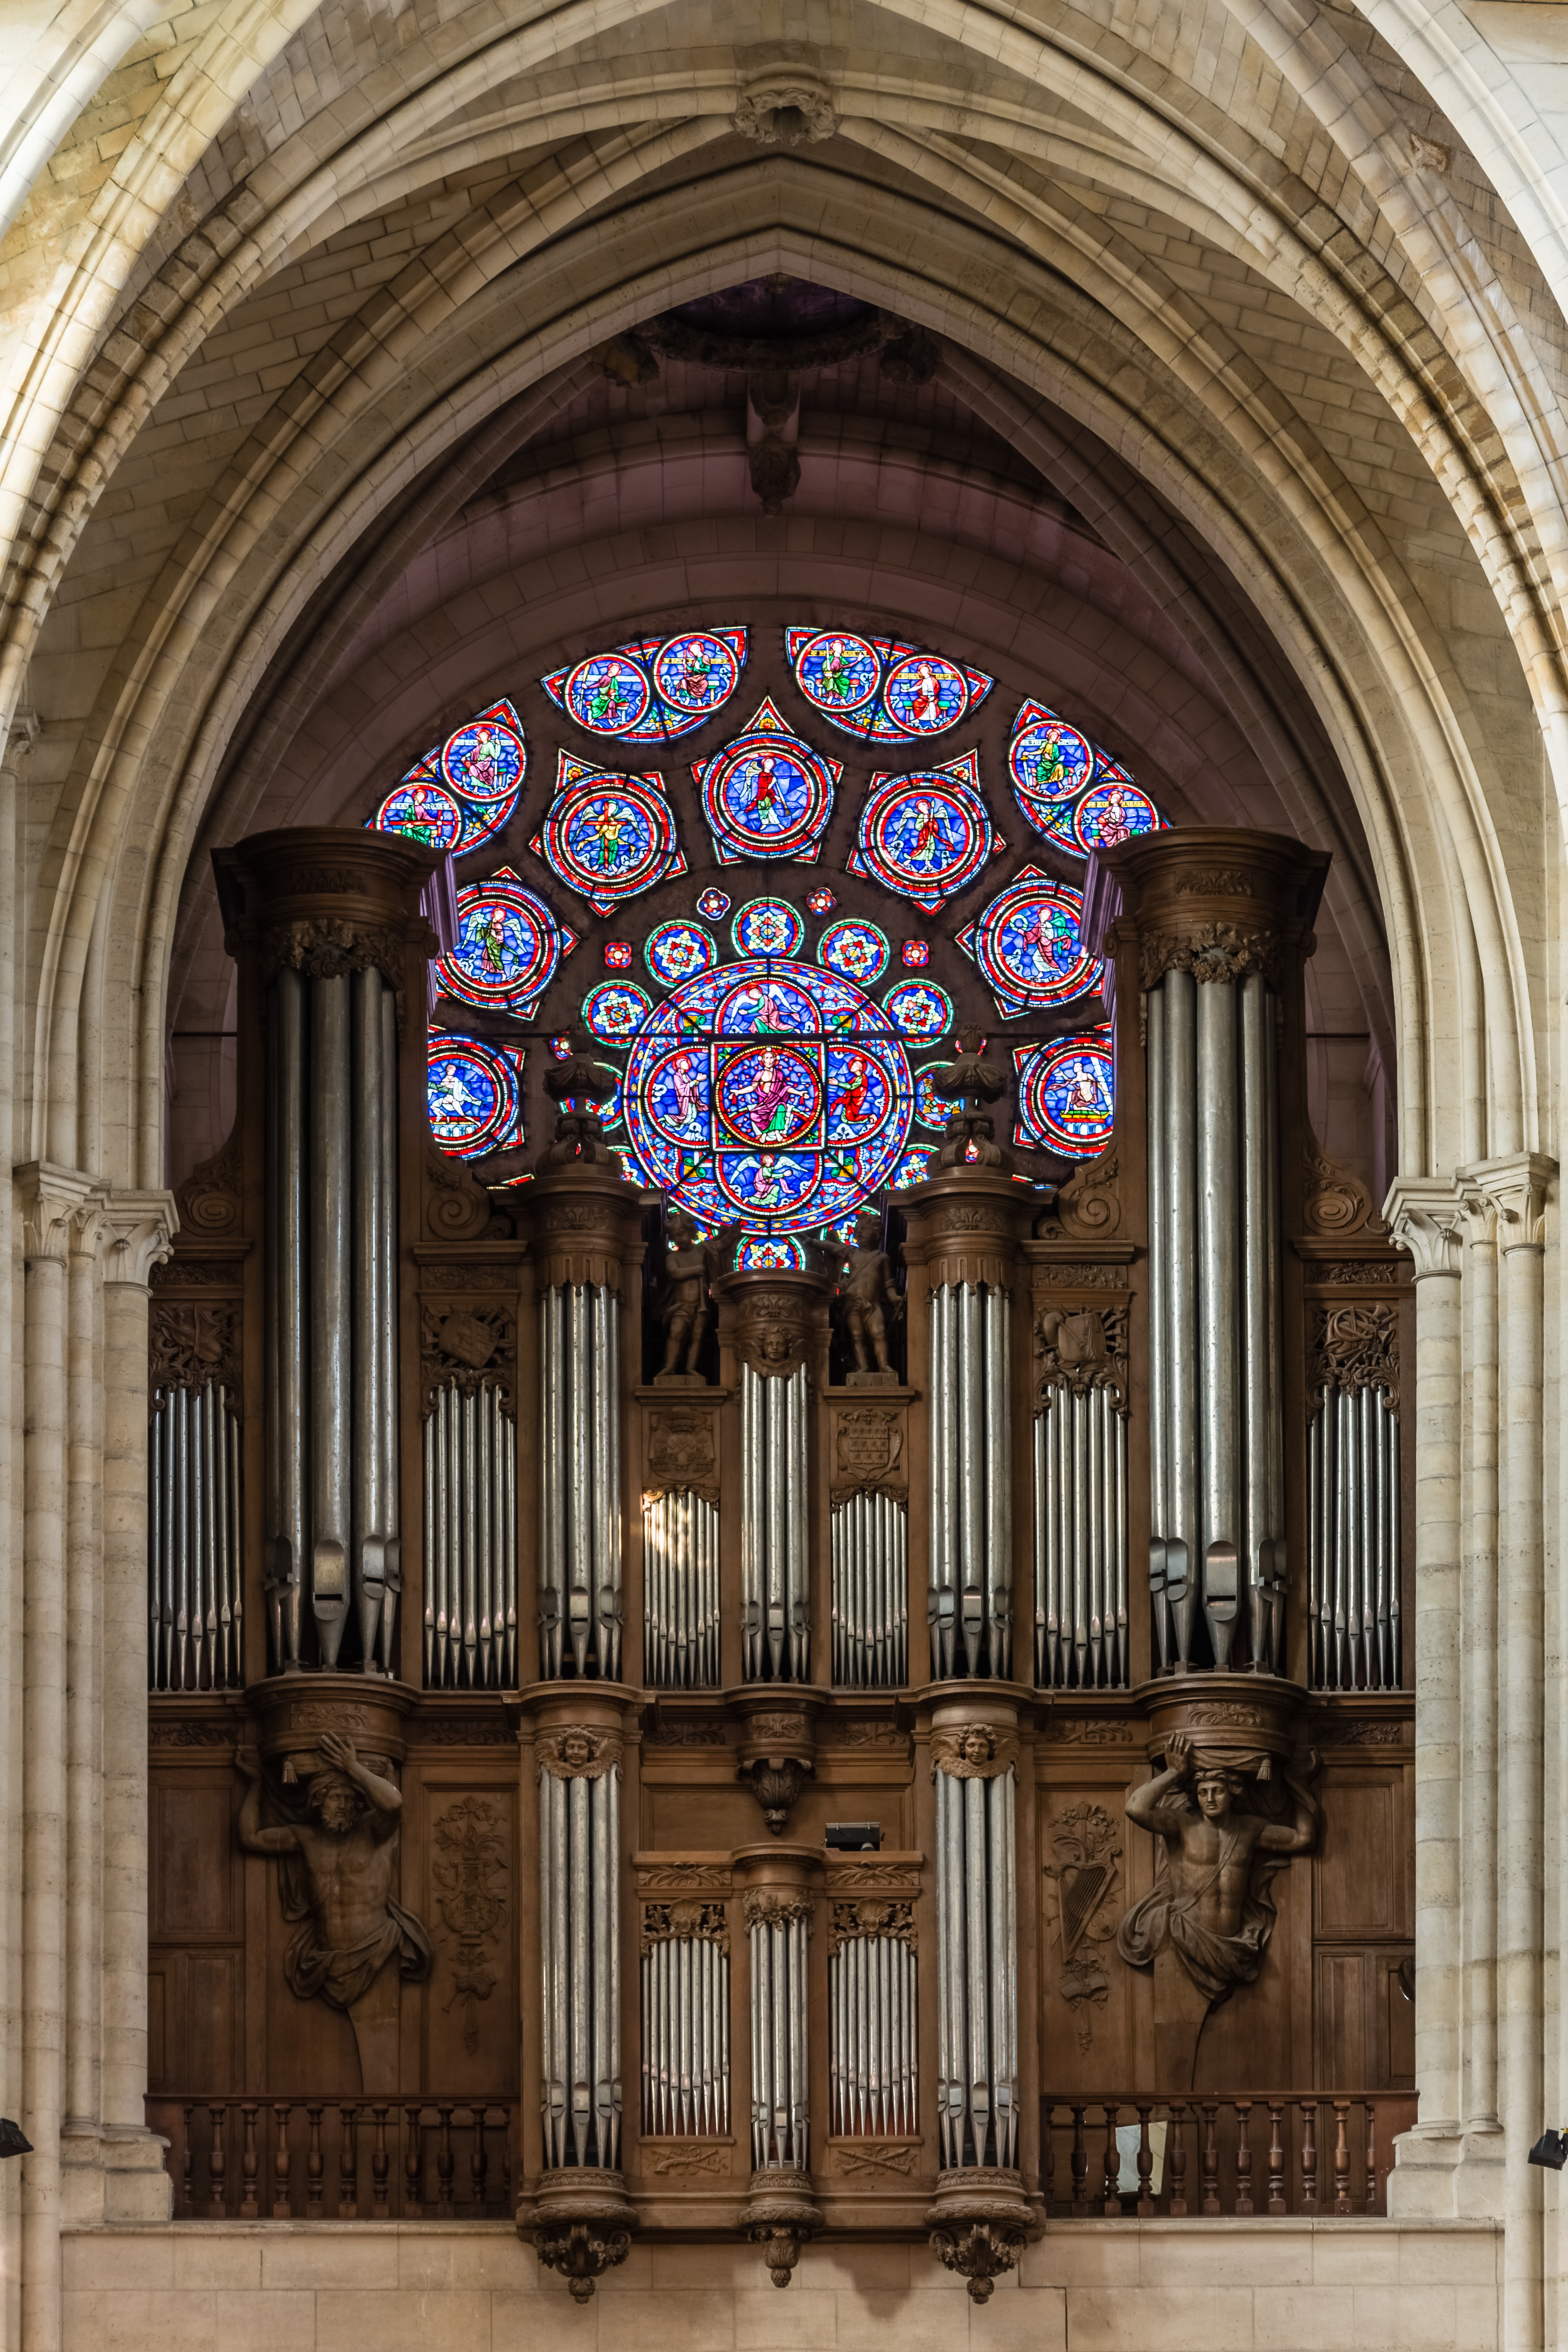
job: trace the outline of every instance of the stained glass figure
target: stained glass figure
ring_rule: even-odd
[[[721,919],[730,910],[732,902],[729,894],[710,887],[700,893],[696,902],[697,912],[707,919],[716,921]]]
[[[955,1015],[952,1000],[937,983],[923,981],[901,982],[888,992],[882,1000],[883,1008],[899,1034],[917,1043],[928,1043],[941,1037],[954,1026]]]
[[[371,829],[401,835],[430,847],[451,853],[455,849],[462,833],[464,813],[457,798],[428,772],[415,772],[396,787],[381,804],[372,821]]]
[[[635,982],[611,981],[599,983],[583,999],[583,1018],[592,1035],[605,1044],[622,1046],[630,1041],[651,1009],[653,1000]]]
[[[451,1156],[469,1160],[525,1141],[521,1093],[523,1052],[445,1033],[432,1032],[428,1047],[427,1097],[432,1131],[440,1149]]]
[[[1018,1143],[1037,1145],[1073,1160],[1097,1158],[1109,1141],[1114,1122],[1114,1066],[1108,1030],[1100,1030],[1042,1045],[1014,1048],[1018,1090],[1018,1114],[1014,1140]]]
[[[731,941],[737,952],[744,957],[793,956],[802,941],[805,926],[795,909],[782,898],[769,898],[752,900],[740,910],[731,926]]]
[[[747,655],[748,633],[743,627],[683,633],[668,638],[638,640],[590,656],[573,667],[552,673],[540,682],[555,705],[588,731],[629,742],[663,743],[691,732],[719,710],[736,686]]]
[[[514,801],[526,770],[526,751],[520,721],[510,702],[500,702],[448,736],[440,753],[443,780],[460,801],[491,806]]]
[[[817,887],[807,893],[806,903],[809,911],[818,916],[824,916],[833,911],[837,904],[836,895],[826,887]]]
[[[1072,813],[1073,845],[1086,856],[1097,848],[1112,846],[1133,836],[1164,828],[1164,818],[1149,795],[1119,771],[1107,775],[1102,767],[1092,788],[1076,804]]]
[[[369,821],[372,829],[399,833],[455,854],[465,854],[496,834],[512,814],[526,771],[527,751],[521,719],[512,705],[503,698],[468,720],[417,761]]]
[[[738,1219],[750,1234],[787,1234],[840,1222],[885,1183],[905,1149],[913,1108],[908,1055],[884,1013],[850,981],[790,960],[754,958],[718,967],[681,984],[653,1011],[630,1048],[622,1096],[631,1145],[649,1181],[705,1225]]]
[[[720,862],[787,858],[806,862],[816,859],[832,813],[835,791],[843,765],[821,756],[791,732],[771,699],[765,698],[748,727],[718,752],[692,769]]]
[[[870,793],[860,815],[857,845],[847,862],[848,872],[872,877],[931,912],[972,883],[1004,845],[994,831],[979,789],[978,754],[973,751],[938,769],[902,775],[873,774]]]
[[[876,982],[887,969],[890,953],[888,939],[878,927],[863,920],[847,919],[833,925],[820,938],[816,951],[818,962],[867,988]]]
[[[915,1075],[915,1118],[920,1125],[939,1129],[945,1129],[952,1114],[953,1105],[936,1092],[934,1085],[935,1070],[946,1065],[930,1066]]]
[[[613,774],[586,766],[561,754],[556,795],[542,828],[530,845],[563,881],[603,912],[687,867],[676,836],[674,817],[658,775]]]
[[[761,1271],[804,1270],[805,1266],[805,1252],[800,1243],[783,1237],[744,1242],[737,1253],[737,1271]]]
[[[936,1147],[917,1146],[903,1153],[889,1181],[890,1190],[901,1190],[926,1181]]]
[[[1069,803],[1093,782],[1095,752],[1088,739],[1040,703],[1028,700],[1020,709],[1016,718],[1009,748],[1009,770],[1018,804],[1030,824],[1047,833],[1057,833]]]
[[[710,968],[717,960],[718,950],[711,935],[697,924],[679,919],[660,925],[647,936],[644,950],[645,963],[654,978],[668,987]]]
[[[1080,939],[1081,893],[1032,867],[1026,867],[958,937],[958,945],[978,963],[1005,1016],[1069,1002],[1099,985],[1101,965],[1085,951]]]
[[[994,684],[989,676],[904,641],[864,637],[850,633],[791,627],[785,631],[786,652],[798,688],[817,712],[844,731],[862,739],[889,743],[918,741],[947,730],[979,707]]]
[[[632,942],[626,940],[614,940],[605,942],[603,952],[605,968],[616,971],[631,970],[634,959]]]
[[[928,966],[930,961],[930,942],[923,940],[909,940],[900,944],[900,961],[905,969],[922,969]]]
[[[502,866],[480,884],[463,887],[458,892],[458,936],[455,946],[438,960],[436,971],[443,992],[464,1003],[528,1017],[552,980],[562,957],[576,947],[576,938],[510,868]]]

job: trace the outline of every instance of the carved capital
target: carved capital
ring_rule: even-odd
[[[102,1272],[105,1284],[147,1287],[153,1265],[168,1261],[180,1222],[174,1193],[164,1191],[144,1192],[110,1191],[103,1202],[101,1213],[104,1250]]]
[[[95,1240],[106,1189],[87,1174],[41,1160],[20,1165],[14,1172],[22,1204],[24,1255],[28,1263],[45,1262],[64,1266],[72,1252]]]
[[[540,1734],[537,1745],[538,1759],[542,1769],[556,1779],[597,1779],[620,1766],[624,1746],[620,1734],[595,1727],[567,1726],[553,1727]]]
[[[814,1907],[811,1896],[804,1891],[763,1887],[747,1890],[743,1898],[743,1912],[748,1929],[760,1926],[782,1927],[802,1920],[810,1924]]]
[[[1199,983],[1229,983],[1257,971],[1273,986],[1279,986],[1281,942],[1275,931],[1245,928],[1233,922],[1210,922],[1178,930],[1145,932],[1141,942],[1141,985],[1146,990],[1153,988],[1169,970],[1189,972]]]
[[[730,1947],[727,1906],[723,1901],[677,1900],[643,1904],[642,1912],[641,1948],[645,1953],[659,1943],[686,1940],[702,1940],[713,1943],[727,1956]]]
[[[1517,1248],[1539,1247],[1543,1240],[1547,1194],[1558,1163],[1541,1154],[1521,1153],[1475,1164],[1457,1171],[1457,1182],[1466,1212],[1487,1213],[1495,1221],[1498,1248],[1504,1255]]]
[[[829,88],[816,74],[796,68],[785,68],[767,73],[750,82],[740,95],[731,122],[741,136],[763,146],[789,149],[826,140],[837,131],[838,119]]]
[[[1391,1187],[1384,1208],[1393,1239],[1411,1253],[1415,1282],[1436,1276],[1458,1276],[1462,1269],[1461,1224],[1464,1212],[1458,1189],[1451,1180],[1439,1178],[1404,1178]]]
[[[742,1360],[762,1378],[790,1378],[803,1363],[809,1363],[817,1328],[826,1319],[828,1284],[820,1276],[799,1274],[785,1280],[741,1273],[721,1277],[713,1284],[714,1295],[732,1307],[734,1344]]]
[[[932,1778],[940,1770],[956,1779],[994,1779],[1016,1767],[1019,1744],[1015,1731],[989,1724],[973,1723],[942,1727],[932,1732],[931,1745]]]
[[[809,1759],[796,1756],[761,1757],[741,1763],[736,1775],[749,1788],[762,1810],[768,1830],[776,1836],[781,1835],[806,1780],[815,1775],[815,1762]],[[754,1735],[757,1726],[750,1727]]]
[[[864,1899],[832,1903],[829,1913],[828,1956],[836,1955],[843,1942],[858,1938],[888,1938],[901,1942],[912,1951],[915,1947],[913,1901]]]

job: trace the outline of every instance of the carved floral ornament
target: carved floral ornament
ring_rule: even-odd
[[[934,1730],[931,1743],[932,1778],[939,1769],[954,1779],[994,1779],[1016,1767],[1019,1750],[1016,1732],[987,1724],[970,1724]]]
[[[161,1297],[153,1301],[149,1319],[149,1386],[154,1410],[160,1410],[164,1394],[175,1390],[196,1391],[209,1384],[226,1388],[230,1409],[238,1410],[240,1381],[239,1349],[240,1302],[187,1302]]]
[[[859,1938],[894,1939],[914,1950],[916,1936],[912,1902],[891,1899],[863,1899],[832,1903],[829,1913],[828,1956],[836,1956],[844,1942]]]
[[[485,1384],[499,1387],[504,1410],[515,1413],[516,1335],[514,1319],[506,1306],[488,1304],[450,1307],[426,1302],[422,1308],[421,1370],[426,1412],[433,1408],[436,1390],[447,1385],[471,1398]]]
[[[1037,1396],[1045,1402],[1047,1390],[1061,1389],[1081,1397],[1093,1388],[1105,1388],[1116,1397],[1116,1410],[1124,1416],[1129,1409],[1128,1308],[1122,1307],[1066,1309],[1055,1304],[1037,1304],[1035,1317],[1035,1350],[1039,1370]]]
[[[540,1734],[537,1746],[540,1767],[556,1780],[596,1779],[621,1766],[624,1744],[620,1733],[598,1727],[570,1726],[554,1727]]]
[[[260,978],[264,985],[281,969],[293,969],[308,978],[335,979],[375,968],[394,995],[398,1034],[402,1034],[405,1015],[404,978],[408,945],[401,932],[384,925],[362,925],[339,918],[300,918],[266,927],[260,937]],[[343,888],[353,887],[353,877],[308,875],[297,886]]]
[[[814,1909],[813,1898],[805,1892],[785,1889],[757,1888],[747,1891],[743,1899],[744,1917],[749,1929],[760,1927],[781,1927],[804,1920],[810,1926]]]
[[[727,1956],[730,1947],[727,1908],[724,1903],[687,1898],[644,1904],[642,1916],[641,1949],[646,1953],[658,1943],[698,1939],[713,1942]]]
[[[453,1948],[451,1956],[452,1990],[446,2009],[464,2004],[463,2045],[472,2057],[479,2047],[479,2004],[488,2000],[499,1982],[497,1937],[506,1916],[507,1847],[494,1800],[472,1793],[453,1803],[437,1818],[433,1839],[439,1851],[431,1866],[439,1918]]]
[[[1399,1400],[1398,1311],[1393,1305],[1380,1303],[1339,1305],[1319,1307],[1314,1314],[1309,1370],[1310,1410],[1317,1411],[1318,1392],[1326,1388],[1344,1394],[1368,1388],[1385,1391],[1390,1409],[1397,1413]]]
[[[1154,987],[1169,970],[1189,972],[1198,983],[1233,982],[1252,973],[1259,973],[1272,985],[1279,986],[1281,943],[1277,932],[1221,922],[1194,925],[1177,931],[1144,933],[1141,944],[1141,986],[1146,991]]]

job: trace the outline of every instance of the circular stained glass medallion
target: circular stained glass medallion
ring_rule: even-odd
[[[805,1263],[805,1251],[798,1242],[780,1237],[748,1242],[742,1244],[737,1255],[737,1271],[763,1271],[804,1270]]]
[[[820,938],[816,950],[818,962],[867,988],[879,979],[889,964],[890,950],[886,936],[876,926],[858,919],[846,919],[831,926]]]
[[[1110,1137],[1114,1120],[1114,1074],[1112,1055],[1103,1036],[1087,1035],[1063,1040],[1033,1053],[1021,1075],[1020,1124],[1025,1132],[1032,1132],[1046,1147],[1071,1159],[1087,1160],[1100,1155]]]
[[[832,890],[820,887],[808,893],[805,903],[810,912],[818,916],[824,916],[831,912],[837,905],[836,897]]]
[[[521,785],[526,767],[526,751],[521,736],[510,727],[495,719],[480,719],[457,730],[445,743],[440,758],[445,780],[458,794],[483,804],[512,798]]]
[[[439,1035],[432,1037],[428,1052],[427,1097],[432,1129],[439,1147],[453,1157],[474,1158],[499,1149],[516,1139],[521,1122],[521,1106],[516,1069],[506,1055],[478,1040]]]
[[[796,657],[796,674],[802,691],[815,707],[832,716],[840,717],[862,709],[876,695],[881,665],[872,646],[859,636],[825,632],[809,640]]]
[[[416,779],[400,783],[384,801],[372,822],[373,829],[401,835],[433,848],[449,852],[457,844],[463,831],[464,813],[455,795],[432,779]]]
[[[791,738],[754,732],[738,739],[701,769],[701,789],[706,819],[711,832],[731,857],[772,857],[813,856],[833,807],[833,780],[827,769],[805,745]]]
[[[542,851],[555,874],[603,910],[649,886],[662,875],[676,849],[673,815],[662,794],[635,777],[583,777],[558,794],[542,826]]]
[[[882,1001],[884,1010],[901,1035],[919,1043],[928,1043],[946,1034],[955,1023],[954,1008],[946,992],[931,981],[903,982],[887,992]]]
[[[730,895],[719,889],[711,887],[702,890],[696,902],[697,912],[707,919],[716,921],[721,919],[729,912],[732,903]]]
[[[649,681],[641,667],[621,653],[609,653],[593,656],[578,664],[569,674],[562,695],[566,709],[581,725],[597,733],[612,735],[625,734],[638,729],[649,709],[651,695]]]
[[[605,982],[592,989],[583,1001],[583,1018],[591,1034],[601,1042],[614,1045],[626,1044],[635,1035],[651,1009],[652,1001],[645,991],[635,983],[624,982]]]
[[[1086,737],[1054,715],[1042,711],[1015,734],[1009,749],[1009,767],[1018,803],[1030,823],[1046,831],[1055,831],[1062,804],[1088,787],[1094,774],[1094,752]]]
[[[445,992],[465,1003],[495,1009],[514,1010],[532,1004],[552,978],[562,951],[562,932],[545,903],[516,879],[499,876],[479,886],[466,887],[458,893],[459,929],[457,944],[438,960],[437,973]]]
[[[644,947],[644,960],[651,975],[668,986],[673,986],[713,966],[718,951],[711,935],[699,925],[678,919],[658,927],[648,935]]]
[[[654,684],[666,700],[682,714],[698,714],[717,709],[733,689],[740,677],[740,664],[733,650],[721,639],[699,631],[669,639],[659,650],[654,668]]]
[[[956,723],[964,715],[970,690],[963,673],[953,663],[939,656],[921,653],[907,656],[889,670],[883,694],[887,708],[900,729],[915,736],[936,733]]]
[[[1157,807],[1148,794],[1126,778],[1114,774],[1097,783],[1074,808],[1072,818],[1073,845],[1087,853],[1098,848],[1112,846],[1133,836],[1162,829],[1163,820]]]
[[[1005,1010],[1009,1013],[1068,1003],[1098,985],[1100,962],[1085,951],[1080,936],[1081,894],[1032,869],[1026,869],[990,904],[978,921],[960,940],[973,955]]]
[[[630,1048],[622,1096],[632,1148],[649,1181],[710,1227],[737,1217],[752,1234],[784,1234],[843,1221],[887,1181],[907,1145],[912,1106],[907,1054],[883,1013],[849,980],[810,965],[768,958],[720,966],[678,986],[650,1014]]]
[[[783,899],[768,898],[752,900],[741,909],[731,926],[731,940],[736,951],[744,958],[792,957],[804,936],[804,925],[796,910]]]
[[[860,820],[855,869],[871,874],[886,887],[931,912],[974,879],[989,859],[994,838],[988,814],[978,793],[953,774],[939,772],[885,780],[866,803]]]

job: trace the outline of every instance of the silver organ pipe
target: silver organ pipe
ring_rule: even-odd
[[[837,1936],[829,1958],[829,2033],[830,2131],[836,2136],[913,2136],[919,2133],[916,1979],[916,1957],[910,1942],[899,1934],[845,1932]]]
[[[752,1993],[751,2005],[752,2170],[774,2168],[804,2172],[809,2166],[807,1947],[810,1899],[788,1895],[763,1895],[748,1901]]]
[[[619,2161],[621,2082],[618,1912],[620,1769],[616,1764],[594,1776],[541,1770],[540,1906],[542,2006],[541,2063],[545,2166],[616,2168]]]
[[[642,2132],[657,2136],[724,2137],[730,2130],[729,2044],[730,1957],[722,1906],[646,1906],[641,1976]],[[694,1907],[699,1915],[689,1933],[679,1933],[680,1914]]]
[[[1126,1424],[1112,1387],[1094,1384],[1079,1392],[1062,1384],[1050,1388],[1034,1423],[1036,1682],[1042,1687],[1087,1688],[1125,1687],[1129,1677]]]
[[[424,1430],[425,1551],[425,1675],[427,1687],[512,1688],[517,1685],[517,1433],[495,1382],[483,1382],[468,1394],[450,1381],[437,1389]]]
[[[937,1774],[938,2046],[938,2122],[942,2168],[1017,2164],[1016,1887],[1015,1775],[1011,1764],[992,1777],[964,1776],[949,1769],[940,1752]]]
[[[608,1287],[574,1285],[548,1287],[540,1299],[541,1460],[538,1614],[542,1675],[552,1679],[565,1673],[613,1680],[619,1676],[623,1601],[620,1494],[619,1301]]]
[[[243,1601],[240,1568],[240,1426],[226,1386],[211,1381],[196,1388],[170,1387],[156,1393],[149,1440],[149,1687],[162,1691],[237,1688],[243,1684]]]
[[[1011,1669],[1011,1442],[1009,1352],[1010,1299],[1005,1290],[989,1285],[938,1285],[931,1296],[930,1385],[931,1526],[929,1611],[932,1676],[983,1675],[1006,1679]]]
[[[1399,1421],[1389,1386],[1365,1381],[1354,1386],[1326,1382],[1320,1387],[1308,1432],[1310,1682],[1321,1691],[1398,1688],[1402,1673],[1399,1560]]]
[[[807,1536],[808,1411],[805,1365],[785,1377],[761,1376],[750,1364],[742,1364],[742,1670],[745,1680],[801,1681],[809,1678],[809,1563]]]
[[[689,1490],[645,1498],[643,1516],[644,1607],[644,1676],[648,1685],[660,1688],[713,1687],[720,1678],[719,1513],[704,1496]]]
[[[906,1682],[908,1667],[908,1509],[902,1497],[865,1491],[849,1496],[833,1508],[830,1524],[832,1618],[832,1675],[834,1685],[853,1687],[891,1687]]]

